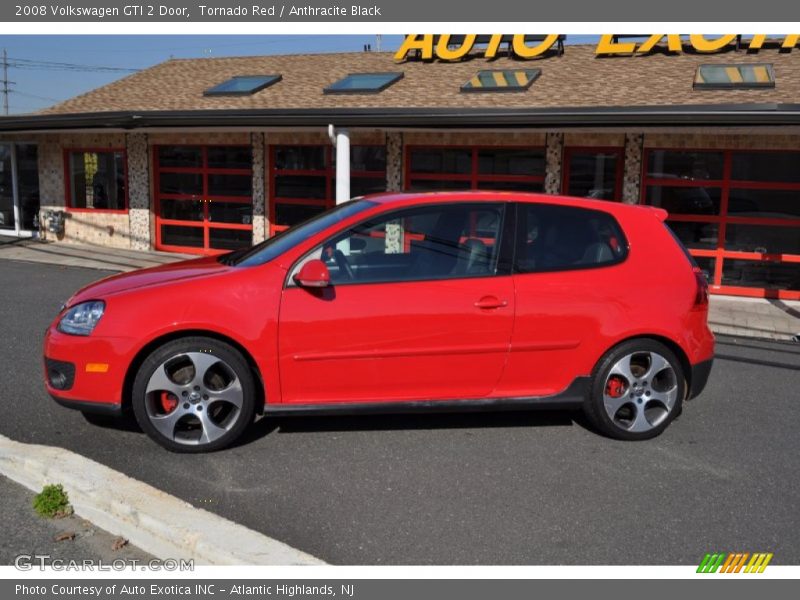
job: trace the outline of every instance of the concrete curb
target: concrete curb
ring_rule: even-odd
[[[89,459],[61,448],[19,443],[0,435],[0,473],[37,493],[48,483],[62,483],[77,514],[113,534],[122,536],[143,550],[159,558],[192,559],[199,565],[323,565],[323,561],[280,542],[204,510],[196,508],[186,502]]]

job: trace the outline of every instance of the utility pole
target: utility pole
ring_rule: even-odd
[[[7,51],[4,47],[3,52],[3,76],[4,114],[7,115],[9,114],[9,92],[8,69]]]
[[[8,80],[8,70],[9,64],[7,56],[7,51],[4,47],[3,52],[3,70],[2,89],[3,99],[4,115],[9,115],[9,100],[10,88],[9,86],[16,83]]]

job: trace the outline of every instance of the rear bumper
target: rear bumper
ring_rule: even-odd
[[[708,381],[713,365],[713,358],[692,365],[690,379],[690,388],[688,396],[688,399],[693,399],[702,393]]]
[[[77,410],[86,413],[118,417],[123,415],[122,404],[112,404],[61,398],[51,393],[51,398],[58,404],[64,407]]]

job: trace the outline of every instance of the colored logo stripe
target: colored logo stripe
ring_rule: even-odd
[[[773,553],[733,553],[709,553],[705,554],[701,562],[696,571],[698,573],[737,573],[741,572],[746,573],[763,573],[773,557]]]

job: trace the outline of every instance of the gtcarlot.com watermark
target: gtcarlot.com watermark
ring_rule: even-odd
[[[149,571],[147,570],[175,572],[194,571],[194,559],[160,559],[140,560],[132,558],[120,558],[109,561],[85,559],[80,560],[52,558],[50,554],[22,554],[15,557],[14,562],[15,568],[22,571],[41,570],[68,571],[124,571],[128,570]]]

